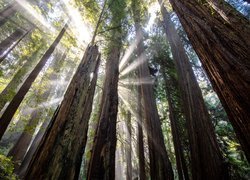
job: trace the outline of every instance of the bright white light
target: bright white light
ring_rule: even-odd
[[[79,45],[85,45],[91,41],[91,32],[92,32],[88,25],[82,20],[82,16],[79,11],[75,8],[76,6],[74,1],[70,1],[70,3],[69,4],[69,0],[63,0],[63,2],[65,5],[67,13],[70,16],[71,20],[70,29],[74,34]]]
[[[119,65],[119,71],[122,71],[124,67],[126,64],[125,64],[129,59],[131,55],[134,51],[136,48],[138,44],[141,40],[142,38],[142,34],[139,34],[139,36],[136,36],[136,39],[134,41],[129,47],[126,51]]]
[[[157,16],[156,17],[156,13],[160,10],[160,6],[158,2],[154,2],[149,8],[148,11],[150,15],[150,19],[146,28],[146,31],[149,31],[153,24]]]
[[[37,12],[31,5],[30,3],[29,3],[25,0],[14,0],[19,4],[18,8],[19,7],[25,11],[19,11],[22,12],[27,12],[28,14],[28,15],[24,13],[24,17],[32,21],[34,21],[34,17],[40,24],[42,24],[46,29],[47,30],[54,32],[55,32],[55,31],[54,27],[51,26],[49,22],[45,20],[43,16],[38,13]]]
[[[139,58],[138,58],[131,64],[125,69],[120,73],[120,77],[121,77],[129,73],[134,70],[142,64],[147,60],[145,53],[142,53]]]

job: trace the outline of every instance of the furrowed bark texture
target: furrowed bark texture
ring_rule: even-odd
[[[224,107],[233,126],[237,136],[249,162],[250,160],[250,110],[249,112],[250,103],[250,25],[249,21],[224,1],[216,0],[195,1],[187,0],[170,0],[170,1],[182,24],[188,36],[190,41],[201,61],[203,66],[207,73],[209,78]]]
[[[213,126],[203,99],[202,94],[196,79],[190,63],[180,39],[175,29],[174,25],[171,21],[170,16],[163,4],[161,7],[167,39],[169,41],[178,76],[179,84],[181,91],[183,103],[183,107],[185,116],[187,123],[191,154],[192,173],[193,179],[224,179],[228,176],[224,167],[223,160],[216,138]]]
[[[159,117],[158,113],[153,89],[153,85],[149,84],[142,84],[141,87],[142,98],[145,116],[145,119],[148,138],[149,151],[150,165],[150,174],[152,180],[170,180],[174,179],[172,167],[167,153],[165,145]],[[137,56],[141,58],[138,59],[144,61],[139,67],[139,78],[149,78],[150,80],[150,75],[148,66],[148,62],[146,60],[146,56],[143,54],[145,49],[142,41],[140,41],[137,47]],[[140,18],[141,11],[139,5],[137,5],[141,3],[136,0],[132,1],[132,6],[133,16],[135,24],[136,34],[137,37],[141,36],[142,29],[141,24],[141,16]]]
[[[138,118],[137,116],[138,122],[137,124],[138,128],[138,136],[137,134],[138,142],[138,151],[139,165],[139,176],[141,180],[146,180],[145,163],[144,149],[143,132],[143,127],[142,129],[143,122],[142,111],[142,107],[141,98],[142,100],[141,89],[139,85],[138,87],[138,95],[137,100],[138,104],[137,106]],[[139,78],[138,79],[139,81]]]
[[[166,68],[163,68],[162,75],[163,73],[163,78],[165,82],[165,89],[168,103],[169,107],[169,116],[171,127],[172,134],[173,138],[174,147],[175,151],[176,163],[178,175],[179,180],[189,180],[188,170],[184,156],[183,148],[181,142],[180,135],[178,127],[178,118],[176,114],[176,108],[172,99],[174,95],[171,95],[171,87],[169,86],[173,85],[169,77],[168,79],[167,77],[164,70]]]
[[[98,68],[100,60],[100,56],[97,46],[89,46],[87,49],[81,63],[78,68],[66,92],[63,100],[58,110],[54,115],[48,128],[30,164],[24,179],[78,179],[82,158],[85,148],[87,138],[88,124],[92,108],[93,98],[96,85]]]
[[[115,160],[116,138],[116,125],[118,106],[118,84],[119,70],[118,72],[121,44],[123,43],[121,41],[114,46],[111,46],[108,56],[106,64],[106,71],[103,92],[102,99],[100,107],[100,111],[98,119],[99,119],[99,123],[96,134],[92,151],[87,177],[88,180],[94,180],[98,179],[109,180],[115,180]]]
[[[11,120],[18,108],[25,96],[29,90],[32,84],[35,80],[53,52],[63,36],[68,26],[67,24],[66,24],[57,37],[50,47],[46,52],[30,74],[22,85],[19,90],[13,98],[12,100],[4,112],[0,120],[0,139],[1,139],[9,124]]]

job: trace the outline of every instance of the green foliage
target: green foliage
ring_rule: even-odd
[[[3,180],[16,180],[17,178],[15,174],[13,172],[14,168],[14,164],[12,163],[11,159],[1,154],[0,155],[0,179]]]

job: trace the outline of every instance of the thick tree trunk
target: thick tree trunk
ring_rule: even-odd
[[[127,140],[126,149],[126,161],[127,165],[126,170],[127,174],[126,172],[126,179],[128,180],[132,180],[132,142],[131,142],[132,140],[131,135],[132,137],[132,132],[131,125],[132,127],[131,120],[131,114],[128,110],[127,115],[127,119],[126,117],[127,121],[126,120],[127,124],[127,135],[126,142]]]
[[[143,133],[142,124],[143,126],[142,108],[141,98],[142,99],[141,93],[141,89],[139,85],[138,87],[138,95],[137,100],[138,104],[137,106],[138,118],[137,116],[138,124],[138,136],[137,134],[138,140],[138,149],[139,167],[139,176],[140,180],[146,180],[145,163],[144,148]]]
[[[33,28],[30,29],[25,32],[24,30],[20,29],[18,29],[14,32],[8,37],[0,43],[0,64],[9,54],[19,43],[20,42],[24,39],[24,37],[31,32]]]
[[[35,80],[38,75],[43,68],[46,63],[60,41],[64,34],[68,26],[67,24],[66,24],[57,37],[53,43],[43,56],[39,62],[33,70],[29,75],[12,100],[4,112],[0,120],[0,139],[1,139],[9,124],[11,120],[22,101],[29,90],[32,84]]]
[[[174,107],[172,98],[173,98],[170,93],[170,87],[168,87],[168,84],[172,84],[169,79],[167,79],[164,69],[166,68],[161,68],[164,70],[162,71],[164,82],[165,80],[165,89],[169,107],[169,116],[171,127],[173,138],[175,153],[177,170],[178,174],[179,180],[189,180],[188,170],[184,156],[183,148],[181,143],[180,134],[179,132],[177,123],[178,119],[176,115],[175,107]]]
[[[32,112],[31,117],[29,120],[29,121],[25,127],[23,132],[18,140],[12,148],[8,154],[8,156],[11,156],[15,166],[15,171],[17,170],[21,163],[23,159],[32,140],[33,134],[34,136],[35,130],[36,128],[39,123],[40,118],[43,111],[40,107],[40,109],[36,109]],[[52,66],[51,68],[56,72],[60,70],[60,67],[62,67],[63,62],[66,57],[66,53],[64,53],[61,58],[62,59],[55,59],[56,61]],[[42,101],[45,102],[48,100],[52,90],[53,90],[53,86],[51,84],[50,86],[41,96]],[[55,80],[59,77],[52,72],[49,76],[48,80],[51,81]]]
[[[34,67],[38,60],[38,56],[41,49],[39,49],[43,47],[39,46],[35,52],[31,55],[22,67],[22,68],[19,69],[12,79],[0,94],[0,111],[2,111],[7,102],[9,102],[15,95],[18,88],[24,80],[25,78],[28,74],[31,69],[32,68]]]
[[[165,147],[164,140],[159,117],[153,90],[153,85],[149,84],[141,84],[141,88],[145,117],[147,133],[148,137],[149,152],[150,164],[150,174],[152,180],[170,180],[174,179],[172,167]],[[141,14],[140,2],[133,0],[132,3],[133,18],[134,18],[136,33],[136,37],[140,36],[142,31],[140,14]],[[139,66],[139,78],[149,78],[150,80],[150,75],[147,60]],[[147,57],[143,54],[145,49],[144,48],[143,42],[139,42],[137,49],[137,56],[142,58],[143,61]]]
[[[196,79],[190,63],[180,39],[175,29],[174,25],[171,21],[170,16],[165,7],[162,4],[161,11],[163,16],[165,31],[166,29],[166,35],[170,45],[178,76],[179,84],[181,91],[183,103],[183,107],[188,129],[189,138],[191,153],[192,173],[193,179],[224,179],[227,177],[227,173],[225,170],[222,157],[216,138],[213,126],[203,99],[202,94]],[[161,3],[161,0],[158,1]]]
[[[77,179],[79,175],[82,158],[84,152],[87,139],[88,123],[92,109],[93,100],[97,79],[98,68],[100,60],[100,57],[97,46],[89,46],[87,49],[80,65],[69,86],[59,109],[54,115],[48,128],[30,164],[24,179]]]
[[[13,1],[15,2],[13,2],[9,5],[3,10],[0,12],[0,27],[4,25],[7,20],[16,13],[16,10],[17,2]]]
[[[41,141],[42,137],[43,137],[48,126],[50,122],[50,120],[46,118],[39,130],[36,136],[32,142],[32,143],[22,162],[20,167],[17,169],[15,169],[15,173],[19,176],[20,179],[23,179],[29,165],[35,152]],[[68,81],[70,80],[73,70],[72,68],[69,73],[67,75],[65,79],[66,82],[70,82]],[[58,91],[58,97],[64,96],[63,95],[65,89],[64,88],[60,88]]]
[[[111,44],[106,64],[106,71],[103,92],[102,99],[100,107],[100,112],[98,117],[99,123],[96,134],[92,151],[87,177],[88,180],[96,179],[113,180],[115,179],[115,160],[116,138],[116,123],[118,107],[118,82],[119,72],[118,72],[120,53],[121,45],[122,43],[120,38],[119,42],[116,41],[117,45],[113,45],[113,42],[110,42]],[[114,33],[114,37],[118,36]]]
[[[170,0],[170,1],[182,24],[195,50],[201,61],[203,66],[207,73],[215,90],[219,97],[235,130],[236,134],[247,157],[250,162],[250,113],[249,109],[250,105],[250,43],[250,25],[249,21],[224,1],[216,0],[195,1],[187,0]]]

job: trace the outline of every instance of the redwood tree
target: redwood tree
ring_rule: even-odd
[[[163,4],[161,6],[161,10],[163,17],[164,26],[167,38],[169,42],[177,71],[179,84],[181,91],[184,113],[187,123],[188,132],[190,145],[191,153],[192,175],[193,179],[224,179],[227,177],[227,173],[223,163],[223,159],[216,138],[213,125],[204,102],[201,91],[198,84],[190,63],[178,34],[171,19],[169,14]],[[160,5],[162,2],[159,0]]]
[[[77,179],[79,175],[82,158],[86,144],[88,127],[88,123],[92,109],[93,99],[97,80],[97,76],[100,59],[100,55],[98,51],[98,47],[95,45],[91,45],[86,50],[83,58],[64,96],[64,98],[59,108],[55,113],[35,154],[30,164],[24,179],[60,179],[64,178],[69,179]]]
[[[204,68],[207,73],[210,80],[224,107],[233,126],[237,136],[249,162],[250,160],[250,113],[249,109],[250,105],[250,47],[250,22],[226,2],[218,0],[206,0],[202,1],[196,0],[170,0],[170,1],[182,24],[192,45],[200,59]]]
[[[159,117],[156,105],[153,89],[153,84],[143,84],[139,86],[141,87],[142,99],[145,117],[145,125],[147,130],[149,150],[150,166],[150,171],[151,179],[164,180],[170,179],[174,179],[172,167],[167,153],[165,145]],[[137,0],[132,0],[132,9],[136,32],[136,37],[141,36],[142,29],[141,24],[141,18],[142,14],[141,3]],[[150,75],[148,67],[148,62],[144,60],[146,60],[146,56],[143,54],[145,49],[142,41],[140,41],[137,47],[137,56],[141,58],[145,61],[139,66],[139,78],[149,78],[150,80]]]
[[[39,62],[32,71],[29,75],[16,94],[4,112],[1,118],[0,119],[0,139],[1,139],[9,124],[11,120],[18,108],[25,96],[29,90],[32,84],[35,80],[40,72],[43,68],[46,63],[60,41],[64,34],[68,26],[67,24],[66,24],[61,31],[55,40],[50,47],[43,56]]]

